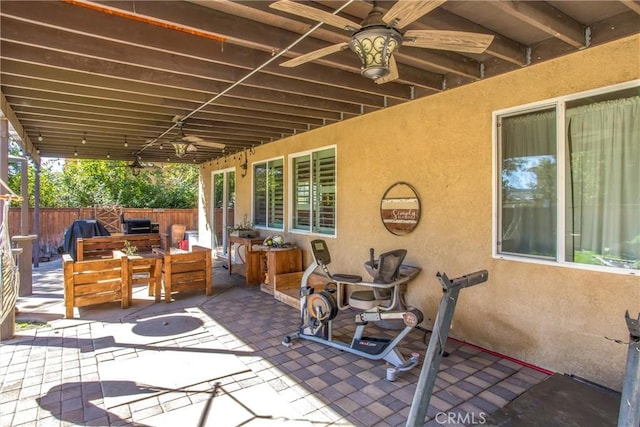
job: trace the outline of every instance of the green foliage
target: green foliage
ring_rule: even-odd
[[[137,248],[136,246],[131,244],[128,240],[125,240],[124,245],[122,252],[127,255],[135,255],[137,252]]]
[[[40,178],[41,195],[39,204],[43,207],[81,207],[117,204],[124,207],[137,208],[197,208],[198,180],[198,169],[196,165],[186,164],[168,164],[156,169],[147,168],[140,170],[138,176],[134,175],[127,162],[71,159],[67,160],[43,160]],[[15,165],[9,172],[9,184],[16,194],[20,188],[21,176],[19,165]],[[29,184],[29,205],[34,206],[34,193],[35,171],[33,165],[28,168]]]
[[[56,193],[59,186],[60,177],[53,172],[54,166],[54,161],[43,162],[40,177],[40,207],[54,207],[58,206],[58,202]],[[8,184],[16,194],[20,194],[21,190],[21,172],[20,165],[16,163],[10,163],[9,168],[9,174]],[[35,168],[31,165],[27,168],[28,178],[28,190],[29,206],[35,206]],[[20,206],[20,202],[13,202],[11,206]]]

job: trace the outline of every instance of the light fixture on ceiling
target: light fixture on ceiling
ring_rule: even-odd
[[[175,150],[175,153],[178,158],[182,158],[187,152],[187,149],[189,144],[185,143],[177,142],[172,143],[172,144]]]
[[[125,135],[124,146],[124,147],[128,147],[128,143],[127,138]]]
[[[164,148],[162,143],[160,143],[159,148],[160,150],[164,150],[162,149]]]
[[[379,9],[375,7],[362,24],[362,29],[354,34],[349,44],[350,49],[358,55],[362,63],[362,69],[361,74],[365,77],[375,80],[390,73],[390,61],[393,53],[399,48],[403,41],[402,35],[395,29],[388,26],[382,19],[385,10]]]
[[[40,132],[39,131],[38,137],[38,141],[42,142],[43,140],[43,138]]]
[[[40,150],[39,147],[36,147],[36,153],[39,154],[40,154]]]
[[[82,143],[83,145],[86,144],[86,132],[85,132],[83,137],[82,139]]]
[[[78,155],[77,149],[74,147],[74,153],[73,153],[76,158]]]
[[[110,153],[107,153],[106,157],[108,158],[106,159],[110,159]]]

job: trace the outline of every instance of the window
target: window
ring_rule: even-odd
[[[283,170],[283,159],[277,159],[253,164],[253,202],[254,206],[253,213],[253,222],[256,227],[260,227],[284,230],[284,199]]]
[[[336,227],[336,171],[335,148],[328,148],[292,157],[292,197],[292,230],[297,231],[329,235],[335,235]]]
[[[640,268],[640,88],[636,85],[621,85],[613,90],[559,99],[536,107],[495,114],[497,129],[499,164],[497,200],[498,208],[496,254],[565,263],[597,265],[605,269],[617,269],[636,274]]]

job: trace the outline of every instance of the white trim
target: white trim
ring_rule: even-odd
[[[211,245],[212,249],[216,250],[218,246],[214,247],[215,237],[215,180],[215,175],[221,174],[223,177],[223,190],[222,194],[223,200],[223,208],[227,207],[228,193],[228,174],[232,172],[234,173],[234,186],[237,180],[237,176],[236,167],[228,167],[228,168],[211,171],[211,197],[210,210],[209,215],[211,215]],[[227,246],[225,230],[227,226],[226,221],[226,215],[222,214],[223,241],[219,242],[223,249],[223,253]],[[234,205],[234,224],[237,211]],[[234,187],[234,193],[236,190]]]
[[[250,205],[252,222],[257,230],[270,230],[280,232],[285,232],[287,227],[287,217],[283,218],[282,228],[278,228],[258,226],[254,223],[255,205],[255,180],[254,167],[258,164],[265,164],[268,172],[268,163],[270,162],[282,159],[283,175],[283,215],[287,216],[287,211],[286,207],[287,201],[287,187],[286,185],[288,172],[286,166],[287,164],[285,156],[276,156],[266,159],[253,161],[250,166],[251,168],[251,181],[250,185],[251,197],[251,203]]]
[[[567,233],[566,228],[566,184],[565,180],[566,157],[565,152],[566,148],[565,127],[566,104],[563,100],[559,100],[556,110],[556,205],[556,262],[562,264],[566,264],[566,237]],[[557,231],[563,230],[562,234]]]
[[[288,219],[287,228],[290,233],[300,235],[326,237],[329,238],[336,238],[338,226],[338,149],[336,144],[334,144],[289,154],[287,161],[288,187],[290,190],[288,193]],[[334,172],[335,186],[335,196],[334,207],[335,211],[334,226],[334,230],[332,234],[326,234],[313,232],[313,218],[310,219],[312,223],[309,231],[297,229],[293,228],[293,215],[294,201],[293,199],[295,191],[293,183],[294,175],[292,168],[294,160],[300,157],[309,156],[312,164],[313,157],[313,153],[330,149],[333,149],[335,162]],[[313,180],[313,172],[311,177]],[[312,200],[312,194],[310,196]]]
[[[559,267],[608,273],[619,274],[633,276],[640,276],[640,272],[637,270],[632,270],[621,268],[601,266],[593,264],[585,264],[570,262],[549,261],[541,258],[537,258],[504,254],[498,254],[492,258],[494,258],[499,260],[521,262],[541,265],[553,267]]]

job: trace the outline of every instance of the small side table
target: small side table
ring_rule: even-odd
[[[229,272],[230,276],[233,272],[232,252],[233,244],[244,245],[246,249],[245,272],[246,285],[260,284],[262,279],[261,277],[260,258],[261,251],[253,251],[253,244],[262,244],[265,238],[251,238],[228,235],[228,240]]]
[[[161,278],[162,260],[160,256],[154,253],[141,253],[133,255],[123,255],[128,257],[128,265],[127,292],[128,303],[132,302],[133,285],[148,284],[148,296],[154,296],[157,303],[161,298]]]

